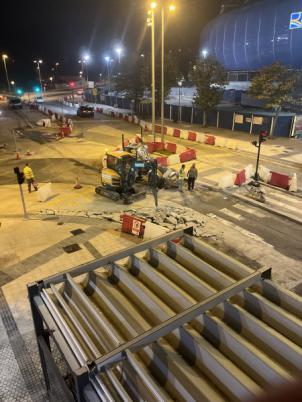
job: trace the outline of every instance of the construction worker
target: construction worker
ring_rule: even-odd
[[[23,170],[24,177],[28,185],[28,192],[31,193],[31,188],[32,184],[36,192],[38,189],[38,187],[36,183],[35,182],[34,176],[33,172],[28,163],[26,163],[26,165]]]
[[[178,178],[178,190],[181,192],[183,192],[183,185],[185,177],[185,166],[183,163],[180,170],[179,169]]]
[[[195,166],[195,163],[193,163],[189,170],[187,174],[188,178],[188,189],[189,191],[193,191],[194,190],[195,180],[197,179],[198,173],[198,172]]]

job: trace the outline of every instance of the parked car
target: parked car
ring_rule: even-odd
[[[20,98],[11,98],[9,101],[9,106],[13,109],[22,109],[22,102]]]
[[[80,106],[77,110],[77,116],[82,117],[94,117],[94,111],[93,107],[88,106],[86,105],[82,105],[84,106]]]
[[[38,96],[34,98],[34,102],[37,103],[44,103],[44,98],[42,96]]]

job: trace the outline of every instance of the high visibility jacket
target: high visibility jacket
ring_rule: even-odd
[[[185,170],[184,169],[180,169],[179,172],[179,178],[184,178],[185,176]]]
[[[32,169],[28,166],[24,167],[23,171],[25,179],[30,180],[28,179],[33,179],[34,177]]]

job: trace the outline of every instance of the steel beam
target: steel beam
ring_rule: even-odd
[[[63,282],[66,278],[66,273],[73,277],[87,273],[101,267],[103,267],[109,264],[127,257],[131,255],[131,254],[135,254],[156,246],[163,243],[182,237],[187,234],[191,235],[194,227],[187,227],[189,228],[177,230],[168,234],[162,236],[134,246],[129,248],[124,249],[119,252],[110,254],[109,255],[85,264],[79,266],[66,271],[62,273],[51,276],[47,278],[40,283],[40,288],[49,287],[51,283],[55,284]]]
[[[59,328],[56,324],[48,309],[42,299],[41,296],[37,295],[38,296],[34,296],[33,301],[39,312],[44,322],[52,336],[58,348],[64,357],[69,367],[72,372],[76,372],[80,367],[80,365],[71,350],[67,342],[64,338]]]
[[[237,294],[262,279],[270,277],[271,269],[261,269],[243,279],[220,291],[203,301],[193,306],[162,323],[140,335],[131,341],[125,343],[111,352],[96,360],[94,369],[95,373],[102,371],[106,366],[114,364],[122,360],[126,357],[126,350],[133,352],[155,341],[160,338],[165,336],[174,330],[191,321],[199,315],[213,308],[227,299]]]

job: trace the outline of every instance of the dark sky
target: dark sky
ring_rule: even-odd
[[[104,57],[116,44],[121,43],[125,49],[125,57],[135,51],[147,52],[150,42],[150,31],[145,27],[148,0],[7,0],[1,3],[0,46],[0,52],[5,52],[11,57],[8,66],[10,80],[15,80],[19,86],[29,85],[29,81],[35,79],[33,60],[37,58],[43,59],[42,74],[48,78],[51,74],[51,68],[55,62],[60,62],[60,74],[77,74],[80,69],[78,62],[82,51],[89,50],[93,58],[89,67],[92,80],[96,79],[97,75],[105,69]],[[176,0],[177,10],[169,20],[166,39],[167,49],[191,49],[197,51],[202,27],[219,12],[221,0]],[[0,76],[1,87],[5,82],[3,64],[1,61]]]

